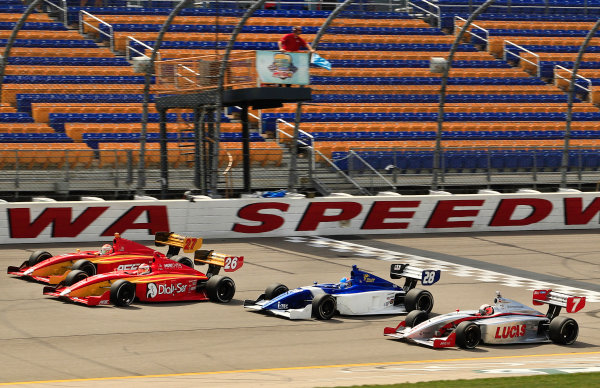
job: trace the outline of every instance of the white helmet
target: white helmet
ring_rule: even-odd
[[[151,268],[149,264],[144,264],[146,263],[142,264],[138,267],[137,272],[138,275],[143,275],[147,274],[151,272]]]
[[[111,245],[110,244],[107,244],[103,245],[99,252],[101,256],[102,255],[107,255],[113,252],[113,249]]]
[[[488,304],[483,304],[485,305],[480,306],[479,313],[481,316],[492,315],[494,312],[494,310],[492,306]]]

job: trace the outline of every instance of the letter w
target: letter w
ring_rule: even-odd
[[[48,225],[52,224],[52,231],[51,236],[56,238],[61,237],[74,237],[78,235],[83,231],[109,207],[91,207],[86,209],[72,222],[72,208],[68,207],[65,208],[47,208],[32,222],[30,222],[31,217],[29,208],[14,208],[8,209],[8,217],[10,225],[10,234],[11,238],[36,238]]]

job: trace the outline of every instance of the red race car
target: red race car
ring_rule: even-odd
[[[45,251],[34,251],[29,258],[18,267],[10,265],[7,270],[8,274],[21,277],[27,277],[44,283],[57,284],[65,279],[69,272],[73,270],[81,270],[90,276],[116,270],[135,270],[142,264],[147,264],[151,263],[156,253],[193,268],[193,261],[187,257],[178,255],[180,250],[189,253],[194,252],[202,246],[203,239],[186,237],[169,232],[158,232],[155,236],[155,246],[169,246],[166,256],[147,246],[122,238],[119,234],[115,234],[112,246],[106,243],[99,251],[80,251],[54,256],[50,253]]]
[[[45,286],[43,290],[44,294],[84,304],[89,306],[113,304],[122,307],[130,305],[134,300],[146,302],[194,301],[209,300],[221,303],[227,303],[232,299],[235,293],[235,284],[230,277],[217,275],[221,268],[226,272],[231,272],[243,267],[243,257],[228,256],[208,250],[196,250],[193,261],[198,264],[208,264],[208,270],[205,274],[181,263],[175,262],[156,252],[151,264],[141,264],[135,271],[121,270],[90,276],[80,270],[71,271],[61,283],[56,286]]]

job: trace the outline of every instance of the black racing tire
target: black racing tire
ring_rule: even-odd
[[[211,301],[219,303],[226,303],[230,302],[235,294],[236,289],[234,281],[230,277],[218,275],[213,275],[207,282],[206,287],[206,291],[208,296]]]
[[[171,257],[171,260],[175,261],[186,266],[191,267],[189,268],[194,268],[194,261],[189,258],[185,256],[180,255],[176,255]]]
[[[412,311],[408,313],[405,319],[406,328],[407,327],[411,328],[429,319],[429,315],[427,312],[420,310],[412,310]]]
[[[479,326],[473,322],[469,321],[463,321],[457,326],[455,331],[456,335],[455,341],[457,346],[464,349],[472,349],[476,347],[481,341],[481,331]]]
[[[288,287],[284,285],[279,283],[275,283],[267,287],[265,291],[265,299],[268,300],[274,299],[276,297],[288,291]]]
[[[405,297],[405,306],[407,311],[419,310],[424,311],[427,313],[430,313],[433,307],[434,303],[434,299],[431,293],[425,290],[415,288],[408,291]]]
[[[88,278],[88,274],[85,272],[81,270],[71,270],[67,275],[65,278],[64,283],[65,286],[71,286],[77,283],[82,280]]]
[[[312,302],[312,315],[316,318],[322,320],[329,320],[334,316],[336,312],[337,304],[336,299],[332,295],[328,294],[320,294],[315,297]]]
[[[96,275],[97,271],[96,266],[90,261],[85,259],[81,259],[77,261],[72,265],[72,270],[80,270],[84,272],[89,276],[92,276]]]
[[[136,294],[136,285],[124,279],[120,279],[111,285],[110,292],[110,301],[115,305],[121,307],[125,307],[130,305],[134,301]]]
[[[550,322],[549,329],[549,337],[551,341],[557,344],[565,345],[569,345],[573,344],[576,340],[578,336],[578,331],[579,331],[577,322],[573,319],[567,317],[557,316]]]
[[[38,250],[39,251],[34,251],[30,256],[28,260],[28,266],[30,267],[50,258],[54,256],[50,253],[46,251]]]

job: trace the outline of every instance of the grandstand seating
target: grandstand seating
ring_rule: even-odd
[[[301,138],[343,165],[348,149],[377,148],[366,159],[379,169],[391,163],[389,158],[401,156],[406,163],[420,161],[418,172],[431,166],[431,149],[435,136],[441,78],[428,69],[431,57],[447,57],[454,36],[442,32],[454,15],[465,16],[483,1],[439,0],[443,13],[441,28],[429,26],[425,21],[398,13],[345,11],[321,39],[318,53],[332,62],[333,70],[311,68],[312,103],[303,105],[300,129],[311,135]],[[8,124],[0,133],[0,142],[13,145],[38,143],[52,148],[65,147],[62,159],[43,166],[88,166],[96,154],[99,167],[113,167],[137,161],[141,126],[143,76],[109,49],[107,40],[87,25],[82,26],[85,37],[39,12],[29,19],[11,51],[1,96],[0,121]],[[593,22],[573,12],[575,21],[558,21],[538,10],[546,2],[535,0],[528,13],[499,1],[471,30],[479,35],[485,27],[491,36],[485,52],[475,46],[482,43],[476,36],[459,45],[449,76],[442,139],[446,152],[444,161],[455,170],[471,169],[484,163],[480,151],[492,147],[499,148],[494,158],[495,167],[511,169],[535,165],[534,147],[561,148],[567,99],[562,89],[532,75],[534,69],[522,59],[519,69],[500,59],[506,39],[541,54],[542,77],[547,78],[556,63],[573,63],[575,51]],[[186,8],[167,32],[160,51],[162,59],[190,57],[222,51],[243,11],[235,9],[222,9],[216,24],[214,8]],[[115,37],[115,50],[125,52],[129,36],[151,45],[169,13],[166,8],[102,7],[81,8],[70,2],[69,23],[78,21],[78,10],[85,9],[112,26],[86,16],[84,21]],[[303,25],[306,40],[312,40],[329,12],[288,9],[258,12],[242,29],[233,50],[275,49],[277,39],[293,25]],[[573,110],[572,144],[583,149],[573,157],[590,168],[599,155],[583,150],[598,147],[600,112],[596,106],[576,99]],[[173,168],[187,165],[189,158],[180,146],[191,141],[191,112],[170,112],[168,116],[169,163]],[[236,166],[241,160],[240,128],[223,116],[220,164]],[[261,166],[281,164],[283,153],[282,146],[255,133],[251,136],[253,163]],[[291,130],[276,125],[276,119],[294,120],[295,105],[260,111],[264,133],[279,131],[283,144]],[[151,99],[147,130],[148,166],[158,165],[158,115]],[[0,6],[0,45],[4,45],[22,9],[22,5]],[[597,37],[586,57],[584,76],[595,79],[600,63]],[[67,156],[74,145],[90,152],[72,162]],[[538,167],[556,165],[555,155],[540,156]],[[528,54],[510,48],[511,59],[530,58]],[[36,157],[23,165],[33,168],[42,165]],[[413,159],[392,148],[412,149]]]

